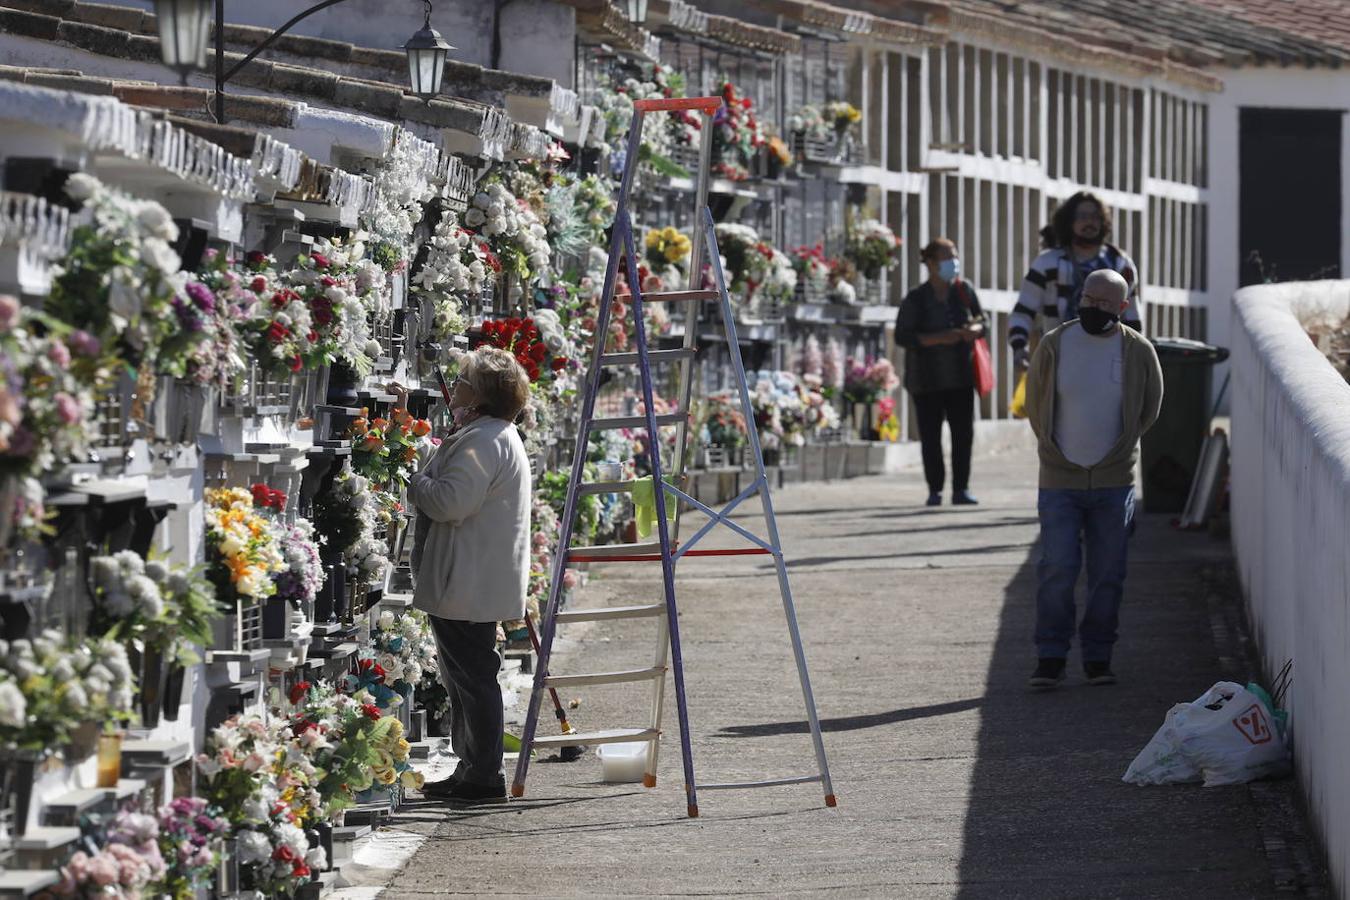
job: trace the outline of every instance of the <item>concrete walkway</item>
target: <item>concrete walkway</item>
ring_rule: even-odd
[[[399,826],[432,835],[382,897],[466,894],[548,897],[714,896],[1023,897],[1246,897],[1320,895],[1323,883],[1288,783],[1224,788],[1128,786],[1119,778],[1174,702],[1193,699],[1218,678],[1246,676],[1239,614],[1213,587],[1227,560],[1227,544],[1204,535],[1175,533],[1162,518],[1145,518],[1134,545],[1114,688],[1087,687],[1075,656],[1066,686],[1044,695],[1029,692],[1036,528],[1033,459],[1023,452],[978,461],[975,482],[981,508],[924,510],[919,474],[792,487],[776,498],[840,807],[825,809],[818,785],[701,794],[699,820],[686,819],[673,701],[669,704],[658,788],[603,784],[593,751],[579,762],[533,764],[526,797],[502,807],[461,810],[415,803]],[[705,782],[809,774],[814,766],[773,577],[761,559],[687,561],[679,582],[696,770]],[[552,667],[558,674],[650,664],[652,623],[639,620],[590,627]],[[646,688],[615,686],[567,692],[584,700],[571,716],[583,730],[644,723]],[[579,605],[642,601],[658,596],[656,570],[611,566],[588,588]]]

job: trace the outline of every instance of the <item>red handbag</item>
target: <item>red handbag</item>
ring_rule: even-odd
[[[994,385],[994,373],[991,352],[986,339],[982,337],[974,341],[972,351],[972,362],[975,387],[981,396],[986,396],[992,392]],[[964,283],[959,281],[955,285],[958,296],[968,311],[971,304],[971,299],[965,290]]]
[[[991,353],[986,339],[982,337],[974,341],[972,360],[974,379],[976,389],[981,396],[987,396],[994,388],[994,374]]]

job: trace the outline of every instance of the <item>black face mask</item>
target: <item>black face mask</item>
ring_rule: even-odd
[[[1080,324],[1085,332],[1091,335],[1101,335],[1110,329],[1113,325],[1119,321],[1119,316],[1094,307],[1080,307],[1079,312],[1079,318]]]

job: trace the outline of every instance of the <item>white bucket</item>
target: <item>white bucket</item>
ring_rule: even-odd
[[[647,760],[648,742],[625,742],[601,745],[596,749],[602,764],[602,777],[605,782],[614,783],[630,783],[643,781]]]

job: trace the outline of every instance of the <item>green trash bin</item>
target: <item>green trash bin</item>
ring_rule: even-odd
[[[1143,483],[1143,510],[1150,513],[1180,513],[1184,510],[1210,423],[1210,371],[1213,366],[1226,360],[1229,354],[1227,349],[1184,338],[1157,338],[1153,342],[1163,372],[1164,397],[1158,421],[1141,439],[1141,464]]]

